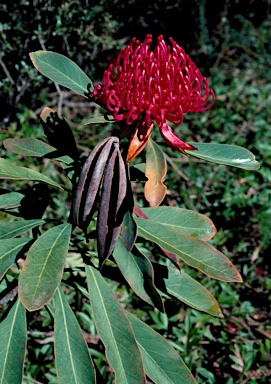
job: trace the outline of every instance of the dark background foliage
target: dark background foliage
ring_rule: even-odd
[[[38,99],[42,89],[49,83],[39,75],[36,79],[29,57],[29,52],[44,48],[62,53],[75,61],[94,79],[101,79],[103,71],[118,49],[124,46],[134,36],[142,40],[148,32],[155,37],[162,33],[165,38],[172,37],[179,43],[204,70],[205,75],[209,74],[209,69],[213,66],[231,31],[239,32],[244,28],[246,23],[257,29],[268,16],[270,2],[268,0],[232,1],[188,0],[151,2],[142,0],[126,1],[128,2],[101,0],[103,1],[52,1],[36,0],[30,1],[20,0],[14,3],[10,2],[1,5],[0,16],[1,58],[9,73],[11,82],[6,80],[2,65],[2,83],[0,120],[6,123],[12,121],[21,105],[26,105],[30,108],[36,108],[39,104]],[[268,41],[262,41],[262,50],[268,49]],[[241,47],[235,50],[235,55],[239,54]]]
[[[29,59],[29,52],[45,48],[65,55],[72,59],[95,81],[99,81],[110,60],[135,36],[142,41],[147,33],[152,33],[154,37],[162,33],[166,39],[171,36],[186,50],[208,79],[216,94],[216,102],[213,108],[203,114],[187,115],[183,124],[175,129],[178,134],[189,141],[209,141],[240,145],[250,149],[261,163],[260,171],[250,172],[190,160],[167,149],[170,165],[167,180],[169,191],[164,203],[194,209],[211,217],[218,230],[214,242],[237,266],[244,278],[244,285],[234,285],[211,281],[197,272],[193,272],[217,298],[225,315],[225,319],[217,320],[173,302],[166,304],[169,319],[146,306],[131,292],[122,298],[124,303],[138,309],[139,313],[149,313],[146,321],[157,329],[175,345],[200,383],[267,383],[271,373],[271,357],[270,290],[271,286],[270,253],[271,129],[270,105],[271,83],[271,17],[269,0],[234,0],[223,1],[199,0],[155,1],[137,0],[125,1],[69,1],[20,0],[0,4],[0,117],[2,138],[9,137],[42,136],[38,115],[45,105],[57,109],[59,95],[53,83],[36,72]],[[81,150],[87,149],[104,137],[111,127],[91,128],[82,127],[82,120],[96,112],[95,108],[80,97],[66,92],[62,102],[63,115],[71,125]],[[29,371],[33,377],[43,382],[54,382],[50,342],[41,348],[39,342],[34,340],[28,351]],[[79,296],[73,299],[74,307],[84,331],[91,332],[94,326],[87,319],[88,307]],[[43,318],[36,319],[34,314],[29,315],[29,325],[33,329],[50,334],[50,320],[44,310]],[[49,216],[65,214],[65,204],[53,199]],[[103,361],[102,346],[93,343],[97,361]],[[141,185],[135,190],[138,202],[145,204]],[[161,143],[160,135],[153,136]]]

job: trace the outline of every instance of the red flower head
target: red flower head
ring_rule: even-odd
[[[187,150],[197,149],[184,142],[177,137],[167,123],[168,121],[178,126],[183,120],[184,112],[198,112],[206,110],[212,106],[215,98],[213,90],[209,90],[207,79],[202,77],[201,73],[192,60],[174,40],[170,38],[171,47],[166,45],[162,35],[157,38],[157,46],[151,51],[152,35],[147,35],[143,43],[133,38],[131,44],[121,51],[116,59],[103,74],[103,85],[97,85],[93,91],[93,98],[112,113],[116,122],[125,121],[127,125],[131,125],[135,120],[139,122],[131,142],[137,140],[135,152],[128,154],[128,161],[144,148],[148,140],[155,120],[165,141],[174,148],[183,153]],[[210,104],[206,105],[211,98]]]

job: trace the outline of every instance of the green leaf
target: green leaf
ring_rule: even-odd
[[[0,158],[0,179],[26,180],[35,180],[43,182],[54,186],[61,189],[63,188],[57,183],[48,177],[34,170],[29,169],[25,167],[18,166],[13,164],[7,160]]]
[[[192,236],[201,240],[207,241],[211,239],[216,233],[216,229],[213,223],[207,216],[191,210],[181,208],[162,206],[154,209],[150,208],[140,208],[143,212],[151,220],[188,234]]]
[[[131,250],[136,240],[137,234],[137,227],[135,222],[133,216],[130,211],[127,211],[124,216],[122,224],[121,237],[126,249],[129,251]]]
[[[21,221],[5,222],[0,223],[0,239],[10,239],[19,235],[37,226],[44,224],[46,222],[43,220],[25,220]]]
[[[22,270],[19,277],[19,296],[22,303],[30,312],[40,308],[52,298],[62,278],[63,271],[69,245],[72,226],[69,224],[62,224],[48,230],[40,236],[30,248]]]
[[[56,152],[56,148],[42,141],[35,138],[28,138],[16,139],[18,138],[12,139],[10,138],[3,141],[3,144],[5,148],[13,153],[20,154],[26,156],[31,156],[42,157],[52,152]]]
[[[167,170],[166,160],[163,152],[157,144],[152,140],[150,138],[146,147],[146,162],[145,175],[148,179],[145,185],[144,192],[146,200],[149,202],[151,207],[157,207],[161,203],[164,198],[166,194],[167,188],[163,183]]]
[[[32,240],[33,239],[25,238],[20,238],[16,239],[10,239],[0,240],[0,281],[8,269],[16,260],[18,254],[26,244]]]
[[[114,123],[115,121],[112,115],[104,115],[100,116],[94,117],[88,120],[86,121],[88,122],[84,122],[84,125],[95,124],[108,123],[110,122]]]
[[[150,262],[144,255],[139,252],[135,255],[127,251],[121,239],[118,239],[114,250],[113,255],[122,274],[131,287],[138,296],[151,305],[164,312],[163,302],[154,284],[154,276],[152,266]]]
[[[150,220],[135,218],[138,228],[138,234],[143,237],[154,242],[167,251],[171,252],[177,256],[186,263],[191,266],[200,270],[207,275],[219,280],[225,281],[240,282],[242,281],[240,274],[226,256],[209,244],[201,240],[199,240],[172,228],[170,228],[165,225],[154,222]]]
[[[77,320],[69,305],[67,300],[60,287],[56,290],[55,299],[55,316],[54,320],[55,328],[55,341],[54,345],[58,383],[61,384],[71,383],[78,384],[95,383],[95,374],[93,364],[89,353],[88,348]]]
[[[197,384],[191,373],[178,354],[170,344],[164,338],[143,322],[127,311],[125,312],[133,328],[137,343],[138,343],[143,360],[144,369],[148,377],[157,384]]]
[[[208,143],[189,143],[197,148],[199,150],[192,150],[194,151],[186,150],[189,155],[211,162],[232,166],[249,170],[254,170],[259,169],[260,165],[258,161],[256,161],[255,156],[248,150],[239,146],[233,145],[222,144]]]
[[[123,310],[105,281],[99,271],[92,267],[86,265],[87,280],[90,300],[93,311],[93,314],[97,330],[105,346],[107,359],[109,363],[115,372],[115,384],[122,384],[145,383],[145,379],[141,357],[131,326]]]
[[[12,192],[8,193],[5,193],[1,195],[0,196],[0,209],[3,210],[12,209],[20,206],[21,201],[25,196],[25,195],[18,192]]]
[[[4,140],[3,144],[6,149],[14,153],[19,154],[26,156],[42,157],[47,155],[51,155],[49,157],[58,150],[54,147],[40,140],[33,138],[24,138],[22,139],[8,139]],[[75,161],[70,157],[65,155],[61,156],[53,157],[57,160],[65,164],[70,165]]]
[[[66,87],[79,94],[86,97],[84,93],[88,93],[88,87],[89,85],[93,88],[92,82],[85,73],[81,70],[79,66],[71,60],[63,55],[54,52],[48,51],[38,51],[30,53],[30,57],[32,61],[34,66],[44,75],[55,82]]]
[[[16,302],[12,307],[6,318],[0,323],[0,338],[1,342],[0,355],[0,383],[2,384],[21,383],[23,378],[23,365],[24,361],[27,337],[26,316],[25,309],[17,298]]]
[[[154,269],[155,281],[157,287],[163,292],[170,296],[172,296],[183,302],[189,306],[198,310],[208,313],[213,316],[223,317],[221,310],[216,300],[212,294],[205,288],[199,283],[183,271],[179,271],[178,269],[157,264],[153,264]]]
[[[70,157],[66,155],[62,156],[60,156],[56,158],[55,159],[61,162],[62,164],[63,162],[62,166],[64,170],[65,168],[65,170],[70,168],[70,167],[74,162],[74,160]]]
[[[145,177],[146,165],[146,163],[138,163],[140,164],[136,164],[132,166],[134,168],[140,172],[144,174]]]

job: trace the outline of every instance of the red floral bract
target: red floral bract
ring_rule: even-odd
[[[127,126],[143,117],[146,128],[150,127],[154,119],[155,120],[165,141],[174,148],[184,153],[186,149],[197,149],[177,138],[165,121],[178,125],[183,121],[184,112],[198,112],[206,110],[214,104],[214,92],[209,88],[207,79],[202,77],[201,73],[192,60],[174,40],[170,38],[171,47],[166,45],[162,35],[157,38],[157,46],[151,51],[152,35],[147,35],[143,43],[133,38],[131,44],[121,51],[116,59],[103,74],[103,85],[99,84],[93,89],[93,98],[111,112],[116,122],[125,120]]]

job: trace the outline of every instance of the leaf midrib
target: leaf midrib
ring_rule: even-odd
[[[76,82],[70,77],[69,77],[65,74],[59,70],[55,67],[50,64],[46,61],[41,59],[39,56],[38,60],[36,56],[35,61],[36,63],[39,59],[39,61],[47,66],[52,69],[59,74],[69,80],[69,82],[75,85],[81,89],[85,92],[86,92],[86,89],[80,84]],[[45,76],[46,76],[52,80],[52,81],[56,81],[54,79],[50,77],[46,74]],[[39,68],[39,70],[42,74],[44,72]],[[66,86],[65,84],[59,83],[60,84]]]
[[[142,272],[137,263],[134,257],[134,255],[131,256],[133,257],[129,257],[129,260],[132,260],[132,262],[135,266],[142,278],[144,280],[143,272]],[[143,291],[147,297],[148,298],[144,298],[145,301],[150,304],[153,305],[154,305],[152,301],[150,299],[148,302],[149,297],[146,291],[143,286]],[[151,278],[152,277],[148,275],[148,277],[149,277]],[[130,284],[127,280],[125,280],[129,283],[127,284]],[[114,257],[114,253],[113,251],[113,255]],[[128,252],[129,254],[131,253],[129,252]],[[142,293],[141,294],[143,297]],[[129,269],[128,267],[127,269]],[[142,298],[143,300],[143,298],[140,296]],[[124,277],[125,279],[125,276]]]
[[[97,291],[100,298],[100,301],[102,306],[109,326],[110,332],[112,336],[112,339],[115,345],[117,351],[119,351],[119,349],[115,340],[114,334],[112,330],[111,324],[109,320],[103,298],[99,289],[99,286],[96,278],[92,271],[91,267],[88,269],[90,270],[93,277],[94,282],[96,286]],[[123,367],[122,360],[120,357],[120,353],[118,353],[119,358],[118,360],[120,361],[123,372],[125,373],[124,366]],[[128,384],[128,382],[125,374],[126,382]],[[116,374],[116,371],[115,372]],[[117,383],[117,380],[116,381]]]
[[[42,276],[47,265],[48,260],[52,253],[54,247],[59,238],[69,225],[68,223],[59,234],[56,238],[54,242],[53,242],[49,252],[48,253],[48,254],[43,265],[40,275],[38,277],[38,281],[36,285],[36,287],[33,294],[32,295],[31,294],[32,298],[36,296],[36,293],[38,289],[41,277]]]
[[[223,275],[223,271],[222,273],[221,270],[214,268],[214,267],[207,264],[203,261],[200,261],[191,255],[179,250],[173,246],[166,242],[160,238],[159,238],[150,232],[149,232],[143,228],[139,225],[138,224],[138,228],[144,233],[150,234],[151,237],[159,240],[157,244],[160,242],[166,245],[166,248],[170,248],[173,249],[173,253],[174,253],[180,257],[183,261],[191,266],[200,270],[205,273],[201,268],[192,266],[188,261],[183,259],[180,255],[180,253],[195,261],[199,263],[201,263],[208,268],[213,271],[218,272]],[[151,240],[148,236],[147,238],[150,240]],[[202,241],[197,239],[196,239],[198,241]]]
[[[14,234],[19,235],[25,232],[29,229],[35,228],[34,227],[39,225],[45,221],[41,220],[39,222],[33,223],[28,223],[23,226],[19,226],[19,227],[11,231],[8,231],[6,232],[2,235],[0,235],[0,240],[9,240],[5,238],[5,236],[8,232],[9,235],[11,235],[9,239],[13,238],[13,235],[11,234],[16,233]]]
[[[64,304],[62,299],[61,294],[62,293],[58,292],[58,296],[59,296],[60,303],[62,310],[64,326],[68,348],[70,358],[72,369],[73,374],[75,382],[78,383],[77,378],[76,371],[74,365],[74,361],[73,363],[71,348],[70,343],[68,330],[67,325],[66,317],[64,308]],[[58,290],[60,289],[59,287]]]
[[[155,187],[160,184],[161,185],[165,188],[167,187],[163,184],[163,180],[166,174],[166,169],[165,169],[163,173],[164,174],[159,173],[155,173],[156,176],[157,174],[161,176],[161,177],[160,181],[159,178],[155,177]],[[150,139],[149,142],[150,145],[152,150],[152,154],[153,154],[155,158],[155,163],[157,169],[158,159],[159,155],[157,153],[159,152],[154,150],[154,147],[152,139]],[[162,152],[161,157],[163,156],[163,158],[164,166],[166,167],[166,163],[165,158],[163,154]],[[147,168],[147,164],[146,163],[146,168],[145,173],[146,171],[146,178],[147,176],[147,172],[148,172]],[[149,181],[149,177],[148,179],[147,183]]]
[[[4,368],[2,374],[2,376],[0,382],[1,384],[3,381],[3,379],[6,367],[6,364],[8,356],[8,352],[10,348],[13,331],[14,326],[17,315],[17,314],[19,307],[19,303],[20,305],[19,299],[16,300],[18,300],[16,304],[15,303],[16,307],[15,311],[11,325],[10,332],[7,345],[7,349],[6,350],[7,352],[5,356],[4,363]]]
[[[22,242],[11,249],[5,253],[0,256],[0,262],[1,260],[2,259],[9,254],[13,252],[17,249],[21,247],[23,245],[27,243],[30,239],[27,240]],[[7,240],[15,240],[13,239],[4,239]],[[4,240],[3,238],[2,240]]]
[[[39,172],[28,168],[16,165],[14,165],[8,161],[5,160],[5,159],[0,159],[0,166],[2,161],[2,165],[15,168],[15,171],[13,170],[14,173],[13,176],[9,176],[9,173],[7,173],[3,172],[3,168],[0,172],[0,178],[7,177],[8,179],[15,180],[19,179],[20,180],[40,180],[46,182],[51,185],[56,186],[61,189],[63,188],[55,182],[47,176],[46,176]],[[20,176],[16,175],[16,170],[18,173],[18,167],[20,173],[20,169],[21,170],[25,172],[30,172],[30,175],[30,176]],[[6,162],[4,164],[3,160]],[[33,175],[32,177],[31,174]]]

